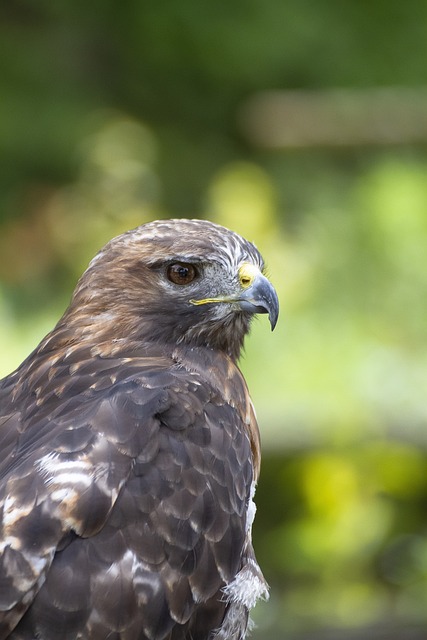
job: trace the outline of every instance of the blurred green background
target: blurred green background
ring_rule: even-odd
[[[254,536],[257,554],[273,592],[270,601],[257,607],[254,639],[319,640],[384,638],[420,640],[427,637],[427,329],[426,325],[427,247],[427,2],[421,0],[327,0],[317,3],[301,0],[148,2],[9,0],[0,6],[0,369],[3,376],[16,367],[58,319],[90,258],[110,237],[146,221],[163,217],[204,217],[229,226],[255,242],[264,255],[281,300],[281,319],[273,335],[263,318],[256,322],[241,364],[249,382],[262,430],[264,455]]]

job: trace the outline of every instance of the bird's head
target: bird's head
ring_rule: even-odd
[[[264,264],[260,254],[254,245],[232,231],[208,221],[179,219],[150,222],[113,239],[95,256],[77,286],[69,309],[64,316],[68,322],[75,322],[80,313],[80,322],[85,328],[80,338],[94,336],[113,340],[128,339],[135,341],[206,346],[223,351],[237,360],[253,314],[267,313],[273,329],[276,323],[279,309],[277,294],[263,272]]]

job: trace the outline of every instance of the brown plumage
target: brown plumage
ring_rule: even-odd
[[[256,248],[236,234],[205,221],[175,220],[149,223],[112,240],[93,260],[77,285],[70,305],[61,320],[17,370],[0,382],[0,638],[55,640],[239,640],[245,637],[249,610],[268,590],[253,554],[251,528],[255,508],[252,500],[260,464],[259,433],[247,388],[236,363],[253,313],[268,313],[273,328],[278,316],[278,300],[273,288],[262,273],[263,261]]]

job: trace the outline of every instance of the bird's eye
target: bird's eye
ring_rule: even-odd
[[[197,275],[197,270],[193,264],[185,263],[176,263],[169,266],[167,270],[167,276],[169,280],[175,284],[180,285],[185,285],[190,283],[194,280]]]

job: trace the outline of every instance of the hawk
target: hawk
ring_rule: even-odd
[[[242,640],[248,627],[248,612],[258,598],[267,596],[267,586],[254,555],[250,534],[255,511],[253,497],[260,466],[259,432],[246,384],[236,364],[254,313],[267,313],[273,329],[278,317],[278,296],[263,272],[263,261],[256,247],[235,233],[207,221],[185,219],[150,222],[111,240],[94,258],[76,286],[70,305],[55,327],[16,371],[0,382],[0,640]]]

